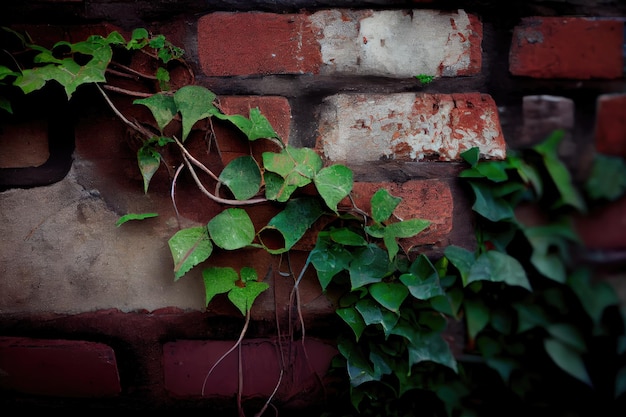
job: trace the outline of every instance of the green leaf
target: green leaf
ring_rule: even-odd
[[[354,252],[354,257],[349,266],[349,270],[351,285],[351,289],[354,290],[368,284],[382,281],[388,271],[388,265],[389,261],[387,253],[374,244],[369,244],[367,247],[359,248]]]
[[[271,248],[262,243],[268,252],[275,254],[284,253],[293,247],[302,237],[311,226],[323,213],[322,206],[316,198],[301,197],[303,198],[292,199],[286,204],[285,209],[272,218],[265,227],[261,228],[260,235],[261,241],[263,241],[263,234],[272,231],[278,231],[284,240],[284,246],[277,248]]]
[[[465,299],[464,306],[468,335],[471,340],[475,339],[479,332],[483,330],[490,321],[490,312],[488,308],[482,300]]]
[[[574,185],[569,171],[565,164],[561,161],[558,155],[558,147],[565,134],[564,130],[557,130],[544,141],[533,148],[535,151],[542,155],[544,164],[553,182],[560,194],[560,199],[555,208],[565,205],[569,205],[583,212],[586,210],[585,203]]]
[[[235,158],[225,167],[220,174],[219,178],[231,191],[237,200],[246,200],[252,197],[258,193],[260,189],[262,180],[261,176],[261,172],[255,160],[250,156],[246,155]]]
[[[376,222],[381,223],[387,221],[391,216],[396,208],[402,200],[400,197],[393,196],[385,189],[378,189],[371,198],[371,203],[372,217]]]
[[[614,397],[617,398],[626,393],[626,367],[622,366],[617,372],[615,379],[615,390]]]
[[[242,115],[226,115],[220,112],[215,112],[214,116],[220,119],[228,121],[238,128],[242,132],[245,134],[249,141],[253,141],[258,139],[265,138],[271,139],[272,138],[280,139],[268,120],[265,116],[263,116],[258,108],[250,109],[249,119]]]
[[[354,333],[357,341],[359,340],[363,332],[366,327],[366,325],[362,316],[354,307],[349,307],[345,308],[340,308],[335,311],[343,321],[347,323]]]
[[[309,257],[311,264],[316,268],[318,279],[323,290],[325,291],[335,275],[344,270],[348,269],[350,260],[352,259],[352,254],[341,246],[332,244],[328,234],[324,235],[324,232],[320,232],[314,249],[310,252]]]
[[[151,179],[158,169],[161,161],[161,155],[151,144],[145,144],[138,150],[137,155],[138,165],[143,179],[144,193],[147,193]]]
[[[216,97],[214,93],[204,87],[196,85],[185,85],[175,92],[173,97],[177,108],[181,115],[182,123],[182,142],[186,140],[192,128],[198,121],[211,116],[219,112],[213,103]]]
[[[435,297],[446,295],[440,283],[439,276],[437,271],[428,258],[421,253],[411,266],[409,273],[402,274],[399,278],[402,283],[407,287],[413,297],[419,300],[428,300]]]
[[[299,186],[295,184],[291,184],[278,174],[266,171],[264,174],[265,186],[265,195],[266,199],[281,202],[287,202],[293,193]],[[299,180],[299,176],[295,173],[289,180],[295,179],[295,181]]]
[[[208,229],[211,238],[218,247],[228,250],[233,250],[243,248],[251,244],[255,236],[254,226],[249,216],[245,210],[240,208],[228,208],[211,219],[208,224]]]
[[[456,372],[458,372],[458,367],[455,359],[449,346],[439,333],[419,333],[418,338],[418,342],[409,344],[408,348],[409,356],[409,365],[411,366],[424,361],[429,361],[443,365],[451,369]]]
[[[408,295],[409,291],[406,286],[399,283],[389,282],[381,282],[370,285],[369,292],[373,299],[377,301],[381,305],[387,309],[395,313],[399,313],[399,308]]]
[[[314,177],[314,183],[320,195],[330,209],[336,212],[338,203],[342,201],[352,191],[353,183],[353,174],[350,169],[343,165],[331,165],[320,170]]]
[[[469,282],[468,280],[471,268],[475,261],[475,257],[474,253],[464,248],[454,245],[450,245],[445,248],[444,253],[445,257],[449,260],[460,273],[463,284],[463,286],[467,286]]]
[[[519,261],[508,254],[496,251],[489,251],[480,255],[470,269],[468,277],[468,284],[477,281],[482,281],[503,282],[512,286],[519,286],[532,292],[532,290],[525,271]]]
[[[208,305],[215,295],[229,292],[234,288],[236,288],[236,282],[239,278],[237,273],[233,268],[227,267],[210,267],[203,270],[202,274],[205,288],[205,305]]]
[[[369,243],[361,235],[347,228],[336,228],[338,229],[333,229],[328,232],[328,235],[332,241],[342,245],[351,246],[365,246]]]
[[[135,104],[145,105],[151,112],[161,132],[162,133],[166,126],[171,122],[178,112],[173,96],[163,93],[159,93],[148,97],[147,98],[137,99],[132,102]]]
[[[473,167],[478,163],[480,155],[480,151],[478,147],[473,147],[461,153],[460,156],[469,164]]]
[[[504,200],[493,195],[493,188],[481,183],[469,182],[475,196],[475,201],[472,207],[474,211],[489,220],[496,222],[515,218],[514,217],[514,212],[510,204]]]
[[[385,334],[388,335],[396,325],[399,319],[399,315],[387,310],[381,309],[381,306],[371,299],[367,298],[358,301],[355,305],[356,310],[362,315],[365,325],[375,325],[380,324],[383,328]]]
[[[592,283],[592,276],[590,271],[583,268],[579,268],[568,278],[567,282],[578,298],[586,312],[597,326],[601,324],[603,315],[607,307],[620,305],[620,300],[614,289],[610,284],[603,282]]]
[[[497,183],[506,181],[509,178],[506,171],[507,167],[506,161],[481,161],[471,168],[463,171],[459,174],[459,177],[464,178],[484,178]]]
[[[294,174],[298,174],[299,180],[294,180],[293,184],[300,186],[308,184],[322,168],[323,164],[321,158],[314,150],[307,148],[299,148],[287,146],[278,153],[272,152],[265,152],[262,154],[263,164],[266,170],[273,172],[286,179]]]
[[[422,219],[410,219],[397,222],[391,223],[386,226],[386,232],[392,235],[397,238],[409,238],[414,236],[418,234],[427,228],[431,223],[430,221]]]
[[[553,223],[545,226],[528,227],[524,229],[524,233],[532,247],[531,261],[534,267],[541,273],[548,278],[560,283],[565,283],[566,279],[566,267],[565,262],[568,256],[570,243],[578,241],[578,238],[569,225]]]
[[[209,238],[207,227],[192,227],[180,230],[173,236],[169,239],[168,243],[174,262],[174,266],[175,280],[177,280],[195,266],[209,258],[213,250],[213,246]]]
[[[157,217],[159,213],[130,213],[120,217],[116,222],[116,226],[118,227],[127,222],[131,220],[141,220],[149,218]]]
[[[549,338],[544,341],[544,348],[554,363],[567,373],[591,387],[592,383],[580,353],[569,345],[555,338]]]
[[[599,154],[595,154],[590,174],[585,182],[584,187],[587,194],[591,199],[598,200],[604,199],[608,201],[615,201],[626,193],[626,162],[622,157]]]
[[[237,286],[228,292],[228,299],[238,308],[241,313],[245,316],[253,304],[257,297],[269,287],[268,283],[260,282],[247,282],[244,287]]]
[[[578,328],[571,324],[567,323],[553,323],[545,328],[552,337],[566,344],[575,350],[582,353],[587,351],[587,347],[583,337]]]

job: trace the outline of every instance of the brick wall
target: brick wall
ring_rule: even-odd
[[[52,1],[11,3],[0,23],[27,30],[39,42],[79,38],[84,34],[147,27],[185,49],[197,83],[216,91],[226,114],[259,107],[286,142],[315,148],[327,161],[348,164],[356,173],[354,197],[364,208],[372,190],[383,186],[402,198],[401,216],[429,219],[433,224],[408,245],[434,256],[449,244],[473,247],[470,206],[457,181],[461,152],[477,145],[485,158],[504,158],[508,149],[539,142],[556,127],[567,131],[562,157],[580,178],[585,173],[593,150],[626,157],[624,58],[624,23],[626,8],[604,2],[556,2],[551,8],[539,1],[504,7],[501,2],[451,2],[416,1],[345,1],[323,6],[322,2],[164,2]],[[145,196],[132,151],[123,140],[125,128],[92,94],[78,95],[66,123],[75,123],[73,163],[53,185],[0,192],[2,211],[0,269],[0,404],[35,408],[180,409],[232,407],[237,391],[237,352],[232,353],[204,383],[209,368],[236,340],[243,321],[231,307],[217,303],[206,312],[198,275],[173,283],[164,243],[176,227],[167,186],[155,184]],[[276,396],[276,404],[286,410],[310,410],[324,401],[325,372],[335,351],[332,342],[336,331],[332,295],[322,294],[313,276],[300,288],[307,333],[306,344],[285,342],[275,334],[289,325],[289,283],[275,273],[267,278],[273,289],[260,297],[243,350],[244,397],[251,403],[262,401],[274,390],[282,357],[290,363]],[[617,267],[606,275],[620,290],[626,243],[625,199],[579,221],[578,230],[591,248],[618,258]],[[0,144],[10,150],[0,160],[0,174],[42,163],[59,149],[38,127],[29,124],[29,140],[18,148],[8,144],[7,132],[24,127],[8,125],[0,136]],[[181,186],[178,208],[187,222],[203,222],[220,208],[196,197]],[[111,227],[116,217],[127,212],[155,211],[163,212],[153,229],[133,224],[122,230]],[[246,151],[218,125],[219,162],[223,163]],[[279,260],[252,250],[243,260],[261,270],[280,270]],[[305,246],[293,252],[293,265],[304,262]],[[416,74],[434,75],[434,82],[422,85]],[[144,261],[156,253],[164,256],[154,264]],[[256,216],[268,217],[269,207],[260,207]],[[463,344],[458,335],[450,334],[451,343]],[[234,260],[226,256],[216,261],[231,265]],[[50,123],[44,106],[41,119]]]

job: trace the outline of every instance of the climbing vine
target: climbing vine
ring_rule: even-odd
[[[166,153],[177,151],[176,168],[171,178],[172,197],[182,170],[188,172],[200,194],[224,208],[204,225],[181,228],[168,241],[176,281],[196,267],[202,268],[206,306],[218,295],[225,295],[247,321],[233,349],[242,342],[256,298],[270,287],[259,272],[247,266],[212,266],[210,260],[216,249],[231,251],[254,248],[283,257],[316,225],[321,225],[302,270],[292,273],[295,293],[307,269],[314,269],[322,289],[341,292],[336,312],[346,329],[337,340],[338,355],[333,368],[346,383],[340,390],[347,401],[335,404],[325,415],[402,416],[408,415],[441,416],[501,416],[505,401],[507,415],[520,416],[542,411],[558,415],[606,415],[624,402],[626,390],[626,342],[623,316],[616,293],[606,284],[594,282],[592,272],[572,259],[572,248],[581,245],[571,225],[572,213],[585,213],[587,201],[613,200],[624,194],[626,179],[624,162],[600,156],[581,194],[556,152],[562,137],[560,131],[530,149],[510,153],[505,160],[482,160],[476,147],[462,154],[467,166],[458,179],[466,185],[476,217],[476,250],[451,245],[438,260],[404,251],[398,241],[422,233],[431,224],[425,219],[398,219],[393,213],[402,200],[382,188],[371,195],[371,211],[366,212],[352,202],[353,173],[345,164],[326,164],[314,150],[287,145],[257,108],[244,115],[223,113],[215,93],[199,85],[186,85],[170,91],[168,64],[182,61],[183,52],[162,37],[138,28],[127,42],[119,33],[90,37],[81,43],[58,42],[50,50],[11,30],[30,59],[17,54],[11,65],[0,65],[0,89],[18,88],[24,95],[38,90],[53,80],[62,86],[68,99],[84,84],[94,85],[118,117],[143,138],[137,152],[137,162],[146,194],[155,173],[163,167]],[[107,95],[107,75],[118,49],[147,53],[159,63],[151,79],[156,81],[155,92],[136,97],[133,104],[147,108],[154,119],[146,125],[125,117]],[[195,126],[210,126],[214,119],[228,124],[248,142],[267,141],[275,150],[237,157],[216,173],[194,156],[187,146]],[[271,201],[277,211],[265,225],[255,227],[249,214],[250,207]],[[466,341],[464,352],[453,352],[445,336],[454,322],[462,324]],[[518,216],[519,207],[538,209],[544,216],[542,224],[526,224]],[[156,217],[159,213],[127,213],[116,224]],[[0,108],[12,113],[11,101],[0,94]],[[600,179],[609,173],[620,180],[608,183]],[[419,75],[421,83],[432,79]]]

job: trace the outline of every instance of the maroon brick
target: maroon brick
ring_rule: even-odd
[[[323,390],[321,383],[329,367],[330,362],[337,352],[333,346],[319,340],[307,338],[304,344],[300,341],[284,342],[282,346],[274,340],[266,339],[256,339],[244,340],[241,347],[241,363],[243,383],[242,397],[246,399],[255,397],[266,398],[270,396],[279,382],[282,366],[284,371],[280,385],[276,391],[275,400],[284,404],[296,402],[311,403]],[[202,341],[181,340],[167,343],[163,347],[164,384],[167,390],[173,396],[183,398],[199,398],[203,396],[211,398],[225,397],[234,398],[238,392],[238,349],[235,349],[222,360],[208,376],[210,369],[233,345],[235,341]]]
[[[626,199],[624,197],[617,201],[594,210],[588,214],[577,218],[575,222],[575,226],[577,231],[585,245],[589,248],[599,250],[607,250],[626,249]]]
[[[611,79],[623,77],[623,56],[622,52],[624,23],[619,20],[603,20],[588,18],[564,17],[529,17],[522,20],[521,24],[514,29],[509,58],[510,71],[513,75],[540,78],[560,78],[583,79],[598,78]]]
[[[198,21],[198,52],[200,65],[204,73],[209,76],[221,76],[263,74],[290,74],[317,73],[321,61],[319,48],[311,31],[305,29],[311,26],[305,15],[261,13],[232,13],[218,12],[201,17]]]
[[[595,139],[596,150],[601,153],[616,156],[620,156],[626,158],[626,94],[616,94],[614,95],[601,95],[597,101],[597,107]]]
[[[0,337],[0,388],[24,393],[51,396],[74,397],[108,397],[117,396],[121,391],[115,353],[109,346],[98,343],[83,341],[37,339],[14,337]]]

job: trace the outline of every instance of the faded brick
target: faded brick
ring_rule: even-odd
[[[487,158],[502,159],[506,154],[506,146],[500,125],[497,108],[493,99],[488,95],[476,93],[447,95],[443,94],[400,93],[396,94],[342,94],[329,97],[323,106],[320,119],[317,147],[326,158],[334,162],[358,163],[383,159],[412,160],[431,160],[450,161],[459,160],[462,152],[473,147],[479,147],[482,154]]]

